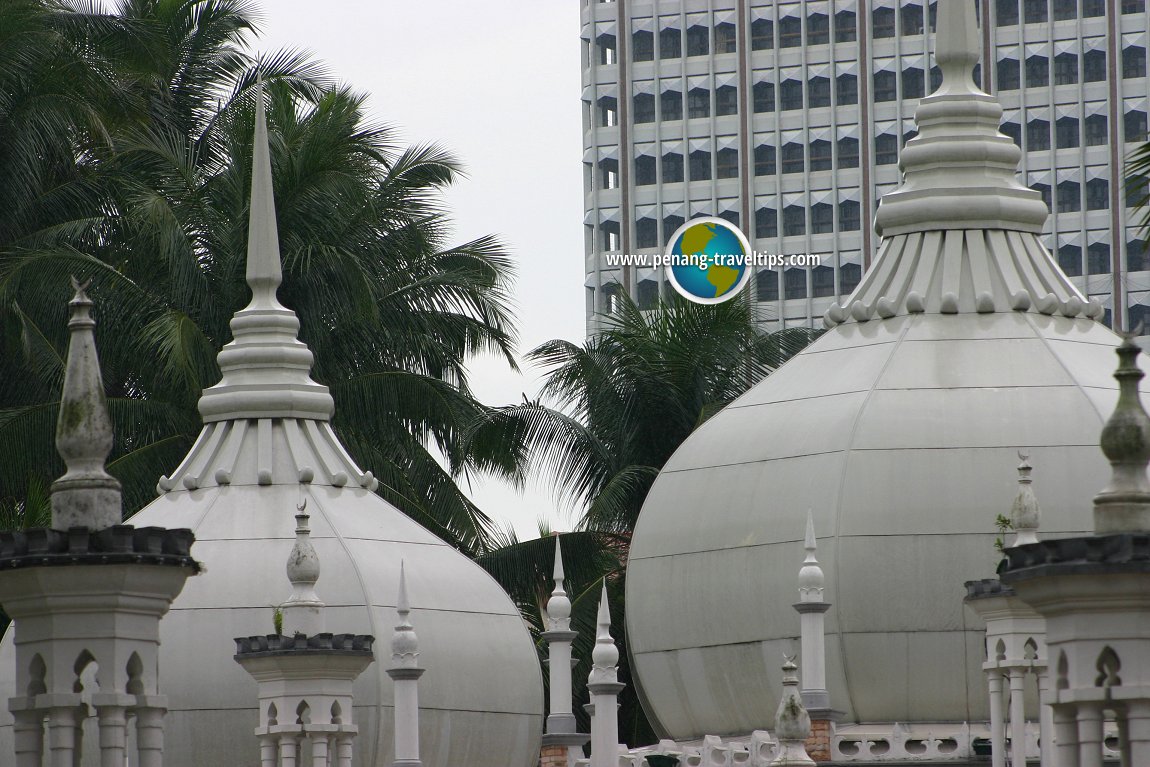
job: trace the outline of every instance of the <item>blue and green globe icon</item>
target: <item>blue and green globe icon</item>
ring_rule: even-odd
[[[753,271],[747,267],[751,252],[748,240],[739,229],[724,219],[715,217],[699,217],[686,222],[671,237],[668,250],[667,278],[678,292],[689,300],[704,304],[716,304],[724,302],[735,296],[748,281]]]

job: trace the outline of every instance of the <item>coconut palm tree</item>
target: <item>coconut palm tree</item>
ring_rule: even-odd
[[[24,518],[43,510],[47,484],[61,472],[51,440],[62,370],[68,274],[92,277],[104,377],[118,437],[110,469],[124,483],[126,511],[132,512],[154,497],[155,480],[175,465],[199,432],[198,393],[219,379],[215,353],[230,339],[229,318],[248,301],[243,281],[255,82],[262,73],[269,98],[268,117],[284,273],[280,299],[301,316],[301,337],[315,352],[314,377],[331,386],[338,406],[334,426],[355,458],[378,477],[385,497],[466,552],[489,549],[491,522],[459,489],[452,474],[466,471],[471,459],[459,443],[463,427],[483,411],[469,393],[465,361],[477,352],[496,352],[511,361],[514,330],[510,309],[511,262],[495,237],[453,245],[439,191],[459,178],[459,165],[438,146],[398,147],[391,128],[367,122],[361,96],[330,83],[319,66],[290,51],[255,60],[246,47],[254,28],[252,4],[238,0],[123,0],[112,14],[80,14],[78,4],[17,1],[50,35],[75,34],[74,65],[124,97],[113,110],[79,92],[67,98],[79,106],[56,120],[61,128],[52,161],[61,168],[28,195],[30,213],[0,233],[0,514]],[[12,62],[0,49],[0,76],[25,77],[31,92],[52,73],[25,73],[26,67],[49,66],[31,54]],[[0,132],[21,129],[10,113],[0,113]],[[27,151],[23,161],[44,177],[51,175],[32,161],[45,152]],[[65,187],[63,202],[50,196]]]

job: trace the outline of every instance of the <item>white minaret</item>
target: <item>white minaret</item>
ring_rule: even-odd
[[[578,634],[570,629],[571,602],[564,588],[564,576],[560,538],[556,533],[554,559],[554,589],[546,606],[547,620],[547,630],[542,635],[549,647],[549,674],[550,704],[546,727],[547,734],[567,734],[575,732],[575,719],[572,708],[571,646]]]
[[[128,759],[129,727],[135,725],[136,754],[133,759],[140,767],[163,767],[166,699],[158,693],[159,624],[188,578],[201,570],[189,553],[194,538],[189,530],[122,525],[120,484],[104,470],[113,435],[101,377],[87,288],[73,280],[75,295],[70,304],[70,337],[56,437],[57,448],[67,472],[51,486],[52,527],[0,533],[0,601],[14,621],[17,696],[7,701],[14,718],[15,767],[70,767],[83,759],[85,720],[95,714],[97,739],[89,745],[104,766],[125,764]]]
[[[610,615],[606,583],[604,578],[598,612],[596,641],[592,655],[593,664],[587,685],[592,707],[591,742],[592,746],[591,767],[617,767],[619,749],[618,718],[618,695],[625,685],[618,681],[617,667],[619,652],[610,634]]]
[[[799,589],[800,601],[793,606],[801,617],[802,697],[804,705],[808,710],[830,711],[829,694],[826,688],[825,632],[825,614],[832,605],[824,600],[825,577],[816,557],[817,541],[814,528],[813,513],[808,510],[804,546],[806,555],[799,573]]]
[[[422,767],[419,752],[419,721],[418,680],[425,671],[419,664],[419,647],[418,638],[409,619],[410,611],[404,566],[401,560],[397,610],[399,621],[396,626],[391,643],[392,663],[386,672],[394,682],[394,733],[395,757],[392,767]]]
[[[783,692],[775,719],[775,736],[779,743],[779,748],[776,756],[770,763],[771,767],[813,767],[817,764],[807,753],[805,743],[811,732],[811,722],[809,714],[804,708],[799,690],[799,681],[795,673],[797,669],[793,657],[787,657],[782,668],[783,672]]]
[[[1010,519],[1015,535],[1012,546],[1038,543],[1038,531],[1040,520],[1040,510],[1038,501],[1032,488],[1032,481],[1030,474],[1032,470],[1028,453],[1020,451],[1018,455],[1021,461],[1018,467],[1018,491],[1011,509]]]

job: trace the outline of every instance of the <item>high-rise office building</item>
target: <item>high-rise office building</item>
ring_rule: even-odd
[[[941,81],[932,52],[935,2],[911,0],[582,0],[586,289],[589,330],[595,314],[610,312],[622,292],[649,308],[669,289],[661,269],[615,264],[614,254],[662,254],[671,235],[685,220],[702,215],[720,216],[739,226],[759,253],[819,255],[818,266],[758,268],[749,288],[765,326],[818,325],[825,310],[856,287],[878,244],[872,223],[879,197],[899,182],[898,150],[914,133],[913,114],[919,100]],[[1043,240],[1081,292],[1104,303],[1107,323],[1130,329],[1150,317],[1150,264],[1134,205],[1146,190],[1126,187],[1124,170],[1129,154],[1147,139],[1147,37],[1150,26],[1145,0],[973,0],[983,21],[982,59],[974,78],[1006,107],[1002,130],[1023,148],[1023,182],[1041,193],[1052,211]]]

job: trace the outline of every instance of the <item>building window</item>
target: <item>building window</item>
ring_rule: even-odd
[[[695,150],[690,153],[689,166],[690,164],[690,181],[710,180],[712,178],[711,157],[711,152],[704,150]]]
[[[682,155],[677,153],[668,153],[663,155],[662,160],[662,177],[663,183],[671,183],[682,182],[684,179],[684,165]]]
[[[1122,62],[1123,78],[1146,77],[1146,53],[1145,48],[1138,46],[1131,46],[1123,49],[1122,54]]]
[[[597,100],[600,120],[600,127],[615,127],[618,123],[618,110],[616,97],[604,96]]]
[[[661,92],[660,101],[661,117],[662,121],[681,120],[683,108],[682,94],[679,91],[671,90]]]
[[[774,48],[774,34],[773,21],[764,19],[758,19],[753,21],[751,25],[752,45],[752,50],[769,50]]]
[[[815,13],[807,17],[807,45],[814,45],[829,44],[830,40],[830,26],[829,15]]]
[[[1088,246],[1087,251],[1087,268],[1088,274],[1109,274],[1111,270],[1110,245],[1104,243],[1093,243]]]
[[[1046,22],[1048,19],[1048,5],[1047,0],[1023,0],[1024,4],[1024,18],[1026,23],[1035,23]]]
[[[736,29],[734,24],[729,22],[724,22],[716,25],[714,33],[715,37],[715,50],[716,54],[733,53],[737,51]]]
[[[685,219],[681,216],[672,214],[664,217],[663,222],[663,228],[664,236],[669,238],[685,223]]]
[[[1131,208],[1138,207],[1146,203],[1148,190],[1146,179],[1135,176],[1127,179],[1125,190],[1126,196],[1125,203],[1126,207]]]
[[[735,148],[724,148],[717,151],[716,164],[716,175],[718,179],[738,178],[738,150]]]
[[[921,5],[915,4],[906,4],[901,9],[901,16],[902,28],[901,32],[903,36],[922,34],[924,30],[923,21],[923,10]]]
[[[758,145],[754,151],[754,162],[755,160],[754,172],[756,176],[773,175],[776,173],[776,151],[774,146],[768,145]]]
[[[810,169],[812,172],[816,171],[831,170],[833,161],[832,154],[832,146],[830,142],[826,140],[819,139],[812,142],[810,146]]]
[[[1079,122],[1077,118],[1068,116],[1060,118],[1056,121],[1055,134],[1056,132],[1056,147],[1061,149],[1064,148],[1074,148],[1080,146],[1080,135]]]
[[[709,117],[710,113],[710,94],[708,90],[703,88],[694,88],[689,91],[687,103],[688,111],[688,117],[692,119]]]
[[[779,48],[801,47],[802,43],[802,25],[801,18],[797,16],[788,16],[779,20]]]
[[[800,81],[792,79],[788,79],[781,84],[781,107],[782,111],[799,110],[803,109],[803,85]]]
[[[856,75],[852,74],[842,74],[837,77],[836,82],[836,102],[838,106],[853,105],[858,104],[858,80]]]
[[[852,11],[845,10],[836,12],[834,21],[835,35],[835,41],[840,43],[847,42],[854,42],[857,38],[857,27],[856,14]]]
[[[1062,213],[1077,212],[1081,210],[1081,187],[1079,183],[1074,181],[1062,181],[1057,186],[1057,200],[1058,212]]]
[[[640,155],[635,158],[635,182],[637,186],[651,185],[656,183],[657,177],[656,159],[654,156]]]
[[[1047,184],[1037,183],[1031,185],[1031,189],[1039,193],[1044,203],[1048,209],[1052,208],[1051,187]]]
[[[1061,269],[1067,276],[1074,277],[1083,275],[1082,260],[1082,252],[1080,247],[1072,244],[1064,244],[1058,248],[1058,262]]]
[[[775,210],[770,208],[758,208],[755,214],[755,236],[758,238],[772,238],[778,236],[777,216]]]
[[[636,245],[640,248],[653,248],[658,247],[658,221],[653,218],[645,217],[636,221]]]
[[[777,301],[779,296],[778,273],[772,269],[765,269],[756,275],[757,300],[761,302],[770,301]]]
[[[889,8],[881,8],[873,11],[872,16],[872,36],[874,39],[891,38],[895,36],[895,13],[893,9]]]
[[[880,134],[875,137],[875,159],[876,165],[897,164],[898,160],[898,138],[893,134]]]
[[[1055,21],[1074,19],[1077,17],[1077,2],[1074,0],[1057,0],[1053,4],[1053,13]]]
[[[651,94],[636,94],[633,99],[633,104],[634,122],[638,124],[654,122],[656,118],[655,109],[655,97]]]
[[[844,200],[839,203],[839,227],[840,231],[858,231],[861,227],[861,207],[859,202],[852,200]]]
[[[833,296],[835,283],[834,276],[834,271],[833,267],[821,265],[813,268],[812,273],[812,293],[813,297],[826,297]]]
[[[1150,328],[1150,307],[1139,305],[1129,306],[1127,313],[1127,328],[1134,329],[1142,328],[1139,335],[1144,335],[1150,332],[1147,328]]]
[[[1143,142],[1147,140],[1147,113],[1139,110],[1133,110],[1125,113],[1124,118],[1125,142]]]
[[[1054,67],[1055,85],[1070,84],[1076,84],[1078,81],[1078,54],[1070,52],[1065,52],[1055,56]]]
[[[681,31],[676,28],[665,28],[660,30],[659,39],[659,54],[661,59],[673,59],[680,58],[682,54],[682,38]]]
[[[1000,59],[997,63],[997,74],[998,88],[1000,91],[1009,90],[1014,90],[1020,88],[1020,66],[1017,59]]]
[[[687,31],[687,56],[702,56],[709,54],[709,33],[707,27],[696,25],[691,27]]]
[[[818,203],[811,207],[811,226],[813,234],[830,233],[834,232],[834,210],[832,205],[828,203]]]
[[[654,60],[654,37],[652,32],[648,31],[638,31],[633,33],[632,38],[632,51],[633,61],[638,62],[645,62]]]
[[[603,159],[599,161],[599,165],[601,184],[601,189],[607,190],[617,188],[619,184],[619,167],[618,160],[614,159]]]
[[[977,87],[981,89],[983,88],[981,71],[981,62],[974,64],[971,79],[972,83]]]
[[[827,107],[831,106],[831,92],[830,81],[827,77],[817,76],[808,80],[808,108]]]
[[[719,213],[718,217],[726,221],[736,228],[738,228],[740,224],[739,219],[740,217],[738,212],[734,210],[727,210]]]
[[[838,161],[838,166],[840,169],[847,168],[857,168],[859,165],[859,142],[857,138],[851,137],[844,137],[839,139],[837,143]]]
[[[1000,132],[1009,137],[1015,144],[1017,146],[1021,148],[1022,144],[1021,131],[1021,127],[1018,123],[1008,122],[1000,126]]]
[[[784,270],[784,298],[788,300],[795,299],[803,299],[807,297],[807,270],[800,268],[790,268]]]
[[[618,222],[607,221],[600,224],[602,249],[607,252],[620,250],[620,235]]]
[[[1026,72],[1026,83],[1027,87],[1034,87],[1045,86],[1049,84],[1049,61],[1047,57],[1039,55],[1027,57],[1025,70]]]
[[[1086,182],[1086,206],[1087,210],[1103,210],[1108,208],[1109,185],[1107,179],[1096,178]]]
[[[1124,14],[1132,14],[1145,12],[1146,8],[1144,0],[1122,0],[1121,7],[1121,12]]]
[[[1085,120],[1085,142],[1087,146],[1094,146],[1103,145],[1108,142],[1108,127],[1106,115],[1097,114],[1089,116]]]
[[[757,82],[753,88],[753,104],[754,112],[758,113],[767,112],[773,112],[775,109],[774,85],[768,82]]]
[[[938,90],[942,83],[942,74],[941,69],[936,65],[931,66],[929,78],[930,80],[930,90],[932,93]]]
[[[1147,258],[1147,250],[1145,241],[1138,239],[1127,241],[1126,263],[1128,271],[1145,271],[1150,269],[1150,262]]]
[[[738,109],[738,95],[736,86],[727,85],[719,87],[716,91],[716,114],[720,116],[737,114]]]
[[[840,284],[839,291],[840,295],[848,295],[853,292],[861,281],[862,272],[861,265],[855,264],[841,264],[839,271],[839,278]]]
[[[784,208],[783,225],[783,232],[784,236],[798,236],[806,234],[805,209],[799,206],[791,205]]]
[[[997,26],[1005,26],[1017,24],[1019,19],[1019,15],[1018,0],[997,0],[996,7],[996,14]]]
[[[1027,151],[1042,150],[1050,149],[1050,125],[1047,120],[1039,119],[1035,119],[1028,122],[1027,127],[1026,145]]]
[[[1099,17],[1104,15],[1105,11],[1105,0],[1082,0],[1082,17]]]
[[[599,63],[602,65],[613,65],[617,62],[616,43],[616,39],[614,35],[610,34],[601,34],[596,38],[596,42],[599,53]]]
[[[638,308],[644,311],[656,309],[658,302],[658,282],[654,280],[648,279],[639,282],[637,289],[637,300]]]
[[[910,68],[902,71],[903,99],[922,98],[925,94],[925,78],[923,70],[918,68]]]
[[[1099,82],[1105,80],[1107,72],[1105,51],[1099,50],[1094,50],[1084,53],[1083,58],[1083,80],[1086,82]]]
[[[792,142],[785,145],[782,149],[782,174],[802,173],[804,170],[804,145]]]
[[[895,101],[897,98],[897,81],[896,74],[891,71],[883,71],[874,73],[874,102],[880,102]]]

